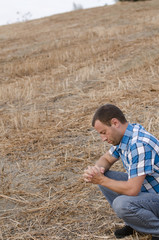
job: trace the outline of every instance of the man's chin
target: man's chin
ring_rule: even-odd
[[[112,140],[110,144],[112,144],[114,146],[119,145],[120,141],[119,143],[117,142],[112,142]]]
[[[115,142],[110,140],[106,142],[108,142],[108,143],[114,146],[118,145],[120,142],[118,143],[119,142]]]

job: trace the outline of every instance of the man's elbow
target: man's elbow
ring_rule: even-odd
[[[125,195],[132,196],[137,196],[139,194],[140,190],[136,189],[128,189],[127,194]]]

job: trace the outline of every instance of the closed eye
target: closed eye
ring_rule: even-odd
[[[100,134],[106,134],[106,132],[100,132]]]

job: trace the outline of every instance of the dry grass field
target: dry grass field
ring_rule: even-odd
[[[8,25],[0,27],[0,181],[0,240],[90,240],[115,239],[113,232],[115,228],[123,225],[122,221],[118,219],[96,186],[83,183],[82,177],[83,171],[88,165],[92,165],[110,146],[101,142],[100,138],[91,126],[91,120],[95,110],[101,105],[107,103],[113,103],[121,108],[130,122],[138,122],[154,135],[159,138],[159,0],[153,0],[144,2],[129,2],[119,3],[115,5],[76,11],[27,22]],[[136,239],[149,240],[150,236],[135,233],[133,237],[124,238],[128,240]],[[122,170],[122,164],[118,163],[113,168]]]

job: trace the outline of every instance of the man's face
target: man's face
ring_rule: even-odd
[[[96,120],[94,128],[96,129],[96,130],[100,135],[102,139],[102,141],[106,141],[110,144],[114,145],[118,145],[120,143],[122,136],[122,135],[119,130],[119,126],[118,121],[114,121],[114,123],[112,120],[111,126],[106,125],[101,122],[98,120]]]

